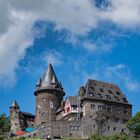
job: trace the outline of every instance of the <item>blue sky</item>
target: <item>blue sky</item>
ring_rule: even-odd
[[[140,110],[140,72],[139,74],[140,68],[140,19],[140,2],[136,0],[103,0],[99,1],[89,0],[70,0],[72,1],[66,0],[65,1],[59,0],[42,0],[41,2],[36,0],[21,1],[17,0],[2,0],[0,3],[0,78],[0,114],[5,113],[9,115],[9,108],[13,101],[16,100],[20,106],[21,110],[34,113],[35,111],[35,95],[34,97],[35,86],[39,78],[42,77],[50,60],[53,65],[58,78],[61,81],[67,96],[76,94],[80,86],[85,85],[88,78],[93,79],[101,80],[119,85],[124,94],[127,96],[128,100],[133,106],[133,114]]]

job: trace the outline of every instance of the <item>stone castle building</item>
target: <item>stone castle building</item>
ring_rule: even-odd
[[[44,138],[49,137],[53,138],[58,137],[88,138],[91,134],[98,133],[104,135],[110,135],[123,132],[128,133],[126,126],[126,122],[131,118],[132,112],[132,105],[128,103],[126,96],[125,96],[117,85],[110,83],[106,83],[101,81],[89,79],[85,86],[80,87],[78,95],[72,96],[67,97],[65,101],[64,100],[65,93],[63,88],[60,81],[59,82],[51,64],[49,64],[48,68],[43,77],[43,78],[38,81],[34,94],[36,98],[36,111],[35,116],[29,113],[21,112],[19,106],[15,100],[10,108],[11,120],[11,133],[15,134],[20,131],[26,131],[26,128],[34,128],[34,131],[30,132],[27,132],[22,136],[27,137],[39,137]]]

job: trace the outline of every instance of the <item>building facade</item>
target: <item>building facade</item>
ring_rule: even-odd
[[[132,105],[128,102],[126,97],[117,85],[111,83],[107,83],[102,81],[94,80],[89,79],[85,86],[80,87],[78,95],[74,96],[67,97],[65,101],[64,100],[65,93],[62,86],[60,80],[59,82],[51,64],[49,64],[48,68],[43,77],[43,78],[38,81],[34,94],[36,98],[36,112],[34,116],[29,113],[21,112],[16,100],[10,108],[11,120],[11,129],[12,133],[16,133],[18,131],[25,131],[25,129],[29,127],[33,127],[36,129],[32,132],[23,134],[26,137],[40,137],[44,138],[49,137],[63,137],[84,138],[88,138],[91,134],[98,133],[102,135],[110,135],[123,132],[128,133],[126,126],[126,122],[131,118],[132,114]]]

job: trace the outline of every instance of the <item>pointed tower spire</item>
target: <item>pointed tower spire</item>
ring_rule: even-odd
[[[52,63],[50,63],[47,70],[44,75],[42,79],[41,87],[47,87],[45,86],[49,87],[53,85],[51,84],[54,83],[58,84],[59,83],[57,79],[56,75],[51,64]]]
[[[40,78],[37,83],[36,87],[37,87],[41,86],[41,82],[42,82],[41,78]]]
[[[19,106],[17,102],[15,101],[17,100],[15,100],[12,105],[11,107],[18,107],[19,109]]]

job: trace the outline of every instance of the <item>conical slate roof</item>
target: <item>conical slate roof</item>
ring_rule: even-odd
[[[52,87],[53,84],[54,86],[54,84],[58,86],[59,88],[60,86],[58,85],[60,85],[59,81],[58,81],[55,73],[51,64],[49,64],[48,68],[43,77],[41,83],[41,87]]]
[[[19,107],[18,103],[15,101],[17,100],[15,100],[12,105],[11,107]]]
[[[38,81],[36,86],[41,86],[41,77]]]

